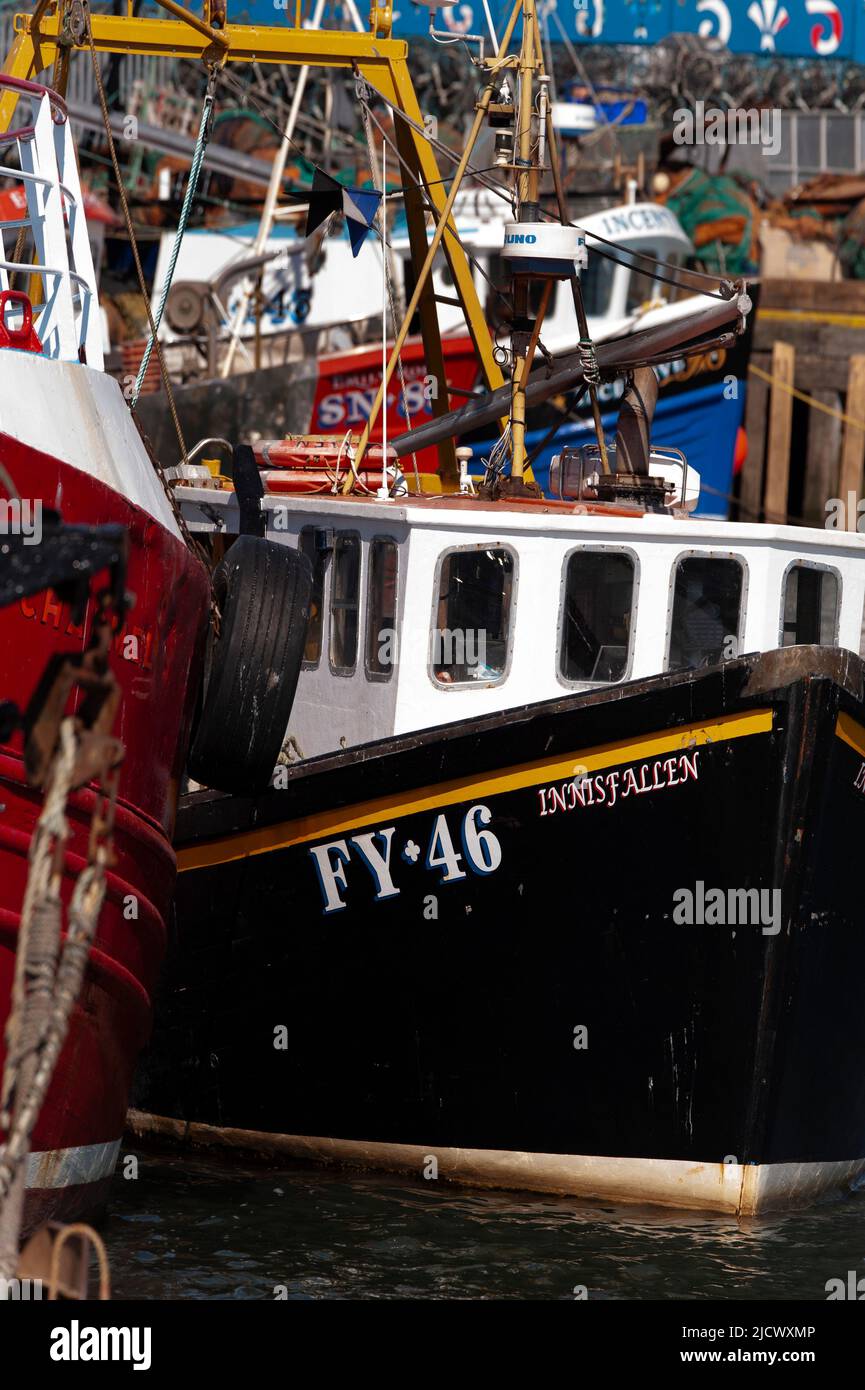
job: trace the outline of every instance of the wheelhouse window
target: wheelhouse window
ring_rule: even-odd
[[[392,674],[395,664],[397,596],[398,553],[397,544],[391,539],[375,538],[370,545],[366,638],[366,672],[370,679],[387,680]]]
[[[567,559],[564,581],[559,658],[559,673],[563,680],[570,682],[615,682],[623,679],[628,669],[635,597],[635,564],[630,554],[613,551],[583,551],[574,551]]]
[[[632,267],[629,279],[626,300],[626,314],[634,313],[646,303],[654,299],[658,287],[652,272],[657,268],[658,259],[655,250],[647,250],[634,255],[630,263]]]
[[[588,266],[580,273],[583,300],[586,314],[590,317],[601,317],[608,311],[616,268],[616,263],[599,254],[590,253]]]
[[[334,675],[353,675],[357,662],[359,619],[360,541],[356,534],[337,534],[334,543],[331,585],[330,662]]]
[[[443,685],[496,682],[504,679],[508,654],[515,565],[512,553],[504,548],[451,551],[441,561],[436,606],[435,626],[432,633],[432,671],[435,681]]]
[[[323,624],[324,584],[328,552],[326,545],[317,543],[317,534],[324,542],[324,532],[319,528],[305,526],[299,534],[299,549],[310,561],[313,577],[310,606],[310,615],[304,650],[303,666],[308,669],[317,668],[321,655]]]
[[[695,668],[720,662],[738,651],[743,589],[743,566],[737,559],[717,556],[690,556],[679,561],[676,567],[668,668]]]
[[[782,647],[811,644],[833,646],[837,639],[839,604],[839,584],[837,575],[832,571],[803,564],[792,564],[786,572],[784,583],[781,640]]]

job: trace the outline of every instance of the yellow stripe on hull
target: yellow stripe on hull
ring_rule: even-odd
[[[484,776],[475,775],[438,784],[430,790],[397,794],[331,810],[196,845],[178,851],[178,872],[185,872],[287,848],[339,832],[354,830],[390,817],[397,818],[428,810],[436,810],[471,799],[488,798],[512,791],[565,780],[613,767],[719,742],[770,732],[773,720],[772,710],[761,710],[725,716],[710,724],[691,724],[648,735],[639,740],[621,740],[552,760],[544,758]]]
[[[841,712],[837,717],[835,729],[835,735],[852,748],[865,760],[865,727],[855,721],[848,714]]]

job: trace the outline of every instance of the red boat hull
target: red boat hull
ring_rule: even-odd
[[[104,1196],[117,1159],[134,1066],[150,1029],[153,992],[164,951],[167,918],[176,866],[169,839],[197,689],[209,599],[208,575],[182,542],[148,514],[85,473],[0,434],[0,458],[23,494],[50,507],[60,505],[65,522],[122,523],[130,533],[128,588],[136,600],[122,632],[116,638],[113,666],[123,690],[115,731],[126,746],[115,825],[115,864],[108,876],[107,895],[82,995],[72,1015],[69,1034],[33,1137],[28,1174],[27,1228],[44,1219],[72,1219],[93,1210]],[[41,810],[42,798],[25,784],[20,736],[0,749],[0,1029],[5,1026],[32,830]],[[91,613],[79,629],[53,594],[41,594],[0,612],[0,697],[25,706],[48,659],[57,652],[83,649]],[[63,893],[66,902],[86,858],[93,790],[85,788],[74,794],[67,809],[70,828]]]

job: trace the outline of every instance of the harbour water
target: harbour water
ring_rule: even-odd
[[[569,1199],[463,1189],[437,1183],[308,1167],[260,1168],[238,1158],[126,1150],[113,1188],[111,1215],[105,1230],[116,1298],[189,1300],[358,1299],[671,1300],[826,1301],[826,1281],[865,1274],[865,1193],[792,1214],[747,1221],[690,1213],[581,1204]],[[137,1178],[122,1178],[125,1157],[137,1157]]]

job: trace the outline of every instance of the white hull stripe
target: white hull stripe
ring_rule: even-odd
[[[439,1147],[266,1133],[184,1122],[132,1110],[126,1118],[133,1136],[157,1135],[186,1143],[306,1160],[423,1175],[431,1155],[437,1159],[439,1178],[472,1186],[546,1192],[587,1198],[749,1215],[804,1206],[825,1195],[845,1193],[865,1176],[865,1158],[837,1161],[748,1165],[660,1159],[607,1157]]]
[[[91,1184],[110,1177],[116,1164],[121,1140],[110,1142],[42,1152],[34,1152],[28,1155],[26,1185],[28,1189],[52,1189]]]

